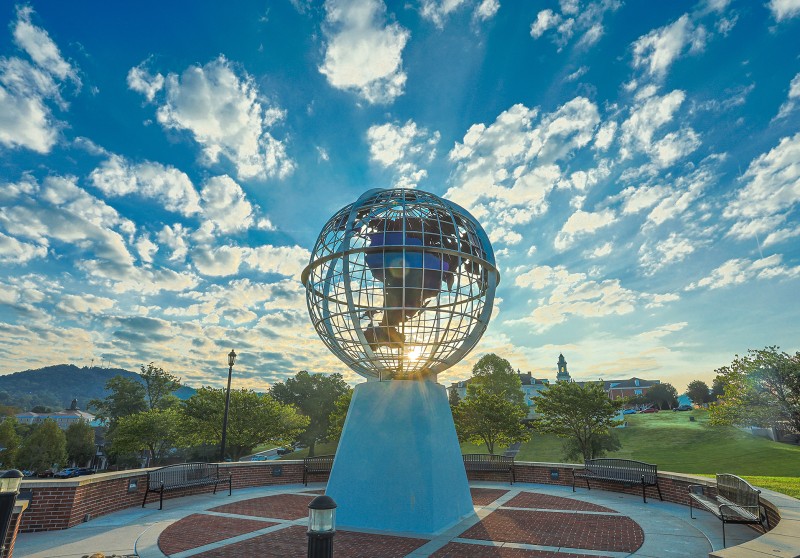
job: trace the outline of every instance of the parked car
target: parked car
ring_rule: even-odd
[[[655,413],[659,412],[659,409],[656,407],[649,407],[638,412],[641,413]]]
[[[694,409],[691,405],[683,404],[673,409],[673,411],[690,411]]]
[[[625,415],[631,414],[635,414],[637,412],[636,409],[625,409],[622,414]]]
[[[77,468],[78,474],[77,476],[89,475],[97,473],[96,469],[88,468]]]
[[[53,474],[53,478],[70,478],[79,476],[81,474],[79,473],[80,469],[78,468],[65,468]]]
[[[37,473],[36,476],[40,478],[49,478],[54,476],[53,470],[47,469]]]
[[[280,455],[285,455],[293,452],[293,450],[289,448],[286,448],[282,447],[277,449],[277,454]]]

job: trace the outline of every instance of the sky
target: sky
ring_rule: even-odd
[[[635,1],[371,0],[156,3],[2,2],[0,33],[0,375],[60,363],[128,368],[154,362],[194,385],[222,386],[227,374],[227,352],[237,350],[233,386],[263,390],[301,370],[342,373],[351,384],[362,380],[327,351],[310,324],[300,275],[321,228],[334,213],[371,188],[410,187],[438,194],[467,208],[491,237],[501,277],[493,318],[483,338],[464,361],[439,376],[440,384],[467,378],[480,355],[496,352],[521,371],[554,381],[559,352],[565,355],[573,379],[656,378],[682,389],[694,378],[711,383],[716,369],[748,350],[776,344],[788,352],[800,350],[800,0],[665,2]]]

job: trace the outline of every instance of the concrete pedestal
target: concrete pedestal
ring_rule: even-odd
[[[337,503],[337,526],[427,534],[442,531],[474,512],[462,458],[444,386],[428,381],[365,382],[356,386],[326,491]]]

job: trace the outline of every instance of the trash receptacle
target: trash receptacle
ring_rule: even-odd
[[[5,541],[19,489],[23,476],[22,472],[15,469],[0,471],[0,555],[5,555]]]

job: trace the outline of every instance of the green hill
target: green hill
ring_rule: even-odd
[[[137,373],[117,368],[81,367],[68,364],[61,364],[34,370],[28,370],[0,376],[0,405],[9,405],[28,410],[34,406],[41,405],[57,409],[68,407],[73,398],[77,398],[81,409],[85,409],[88,401],[95,398],[105,398],[108,394],[104,384],[114,376],[120,375],[135,380],[141,380]],[[174,393],[182,399],[188,398],[195,392],[194,388],[183,386]]]

